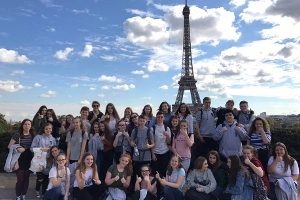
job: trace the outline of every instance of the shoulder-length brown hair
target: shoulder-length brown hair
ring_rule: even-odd
[[[86,157],[91,156],[93,157],[93,162],[91,166],[91,167],[93,171],[93,176],[92,174],[93,179],[96,179],[96,176],[95,178],[97,171],[96,161],[94,157],[91,153],[88,152],[84,153],[84,154],[81,161],[77,167],[76,168],[74,172],[76,175],[76,171],[79,170],[79,172],[86,173],[84,172],[86,171],[86,167],[84,161]],[[82,178],[82,174],[80,173],[80,177]]]
[[[23,125],[28,121],[31,123],[31,127],[29,131],[29,133],[32,137],[33,138],[35,134],[35,133],[32,121],[29,119],[24,119],[21,123],[21,124],[19,128],[18,133],[20,134],[20,138],[24,138],[24,132],[23,134],[24,128],[23,130]]]
[[[108,125],[104,120],[103,122],[99,122],[99,125],[102,124],[104,125],[104,130],[102,134],[100,129],[100,135],[103,134],[105,138],[106,139],[111,142],[113,142],[113,134],[108,126]]]
[[[281,143],[282,142],[277,142],[274,146],[274,148],[272,154],[275,161],[276,157],[277,156],[275,151],[276,147],[279,147],[277,146],[284,148],[285,152],[284,157],[283,155],[284,167],[284,172],[287,172],[289,166],[290,167],[292,168],[294,163],[295,159],[289,155],[286,147],[285,144]]]
[[[169,163],[167,167],[167,175],[170,176],[172,174],[173,170],[172,166],[170,164],[172,158],[176,157],[178,160],[178,164],[177,169],[183,168],[182,164],[182,160],[179,156],[175,155],[171,156]]]
[[[236,183],[237,175],[239,171],[243,171],[243,172],[248,174],[248,172],[247,170],[243,165],[240,159],[237,155],[232,155],[227,158],[230,159],[231,163],[231,167],[229,169],[229,182],[231,187],[235,185]]]

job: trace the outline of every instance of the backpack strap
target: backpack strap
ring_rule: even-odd
[[[147,134],[148,144],[151,144],[150,131],[149,127],[147,130]]]
[[[152,126],[153,130],[153,137],[155,134],[156,125],[154,125]]]
[[[239,124],[239,117],[241,113],[241,111],[238,111],[237,116],[237,121]]]

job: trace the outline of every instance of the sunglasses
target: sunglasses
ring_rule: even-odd
[[[133,116],[130,117],[132,118],[137,118],[139,116],[135,115]]]
[[[151,170],[141,170],[142,173],[149,172]]]
[[[119,124],[119,126],[127,126],[124,124]]]

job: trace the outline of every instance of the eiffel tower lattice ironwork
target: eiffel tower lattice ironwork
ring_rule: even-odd
[[[185,6],[183,10],[184,22],[183,48],[182,63],[181,79],[178,81],[179,87],[178,93],[176,99],[175,104],[172,105],[172,110],[174,113],[182,102],[183,97],[185,89],[186,90],[190,90],[192,100],[192,104],[186,104],[190,107],[191,111],[195,111],[198,106],[202,105],[196,85],[196,81],[194,77],[194,75],[192,61],[191,43],[190,36],[190,25],[189,20],[190,10],[187,4],[187,0],[185,0]]]

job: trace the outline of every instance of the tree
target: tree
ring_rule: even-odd
[[[8,127],[7,121],[5,119],[5,115],[4,115],[0,113],[0,132],[6,132]]]

